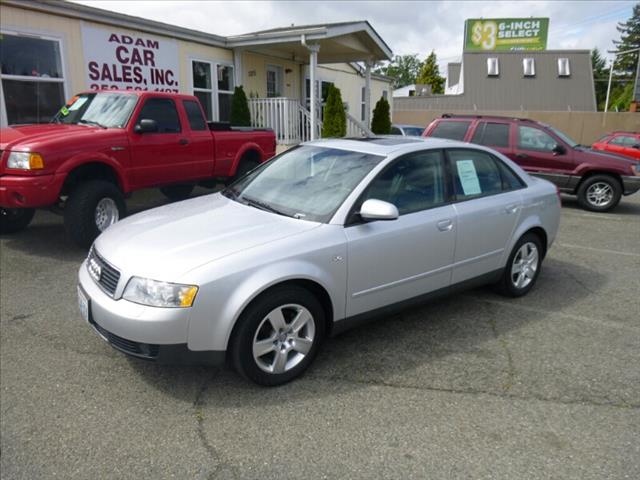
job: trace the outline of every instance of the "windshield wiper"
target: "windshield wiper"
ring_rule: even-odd
[[[277,209],[270,205],[266,203],[253,198],[243,195],[239,198],[244,201],[247,205],[277,214],[289,217],[291,216],[282,211]]]
[[[85,124],[99,127],[104,129],[108,128],[106,126],[96,121],[83,119],[81,119],[77,122],[80,124]]]

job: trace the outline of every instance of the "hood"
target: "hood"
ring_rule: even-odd
[[[141,276],[158,280],[176,281],[184,274],[193,269],[226,256],[285,238],[318,227],[318,223],[300,220],[279,215],[241,204],[216,193],[160,207],[132,216],[110,227],[96,240],[94,247],[103,258],[127,275]]]
[[[626,156],[620,155],[610,152],[592,149],[588,147],[575,147],[575,150],[578,150],[583,158],[585,158],[599,162],[605,162],[610,161],[615,163],[615,164],[627,166],[628,165],[634,165],[639,162],[632,158]]]
[[[51,123],[46,124],[39,124],[8,127],[0,130],[0,150],[10,149],[16,147],[20,150],[35,146],[40,143],[55,140],[68,138],[69,135],[76,137],[80,134],[91,134],[103,129],[91,126],[69,125]]]

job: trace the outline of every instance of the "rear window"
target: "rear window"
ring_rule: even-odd
[[[463,140],[471,122],[469,121],[439,121],[436,126],[430,134],[429,136],[454,140]]]
[[[509,147],[509,124],[501,123],[481,122],[476,129],[471,142],[482,145],[497,147]]]

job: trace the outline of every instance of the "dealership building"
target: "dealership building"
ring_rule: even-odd
[[[391,79],[371,73],[372,65],[378,61],[391,59],[392,51],[367,21],[286,27],[226,37],[62,1],[20,0],[3,0],[0,6],[0,125],[46,122],[76,93],[85,90],[118,89],[179,92],[199,97],[209,121],[229,121],[231,98],[235,86],[242,85],[248,96],[254,125],[276,129],[279,144],[292,144],[317,136],[322,122],[321,108],[331,83],[340,89],[347,113],[349,134],[365,133],[376,100],[383,97],[392,102]]]

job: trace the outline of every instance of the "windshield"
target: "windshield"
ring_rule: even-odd
[[[358,152],[313,146],[302,146],[288,151],[257,168],[225,190],[223,194],[240,202],[280,214],[302,219],[327,223],[347,197],[360,182],[384,157]]]
[[[579,145],[579,144],[572,139],[567,135],[551,126],[547,126],[549,129],[559,137],[572,148],[573,148]]]
[[[51,121],[55,123],[72,124],[84,124],[98,126],[106,128],[123,128],[126,124],[137,101],[137,96],[133,94],[101,92],[82,94],[74,97],[63,107],[58,112]]]

